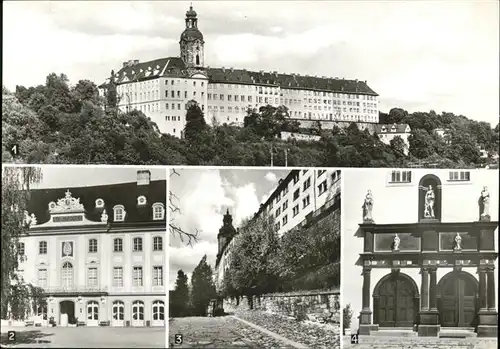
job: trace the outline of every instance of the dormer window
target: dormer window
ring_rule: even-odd
[[[98,198],[95,202],[95,207],[98,208],[103,208],[104,206],[104,200],[100,198]]]
[[[125,209],[123,205],[117,205],[113,208],[114,212],[114,221],[117,222],[121,222],[125,220]]]
[[[385,127],[382,127],[381,131],[384,132],[386,132],[387,131]]]
[[[391,129],[391,132],[396,132],[396,128],[394,125]]]
[[[137,199],[137,205],[146,205],[146,203],[147,201],[145,196],[139,196]]]
[[[153,220],[163,220],[165,215],[165,209],[163,204],[161,203],[156,203],[152,205],[153,213]]]

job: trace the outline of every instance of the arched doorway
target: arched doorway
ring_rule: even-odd
[[[60,304],[60,312],[59,325],[62,326],[66,326],[69,324],[76,324],[75,311],[75,303],[72,301],[67,300],[65,301],[61,301]]]
[[[140,327],[144,326],[144,302],[140,301],[134,301],[132,307],[132,326],[136,326]]]
[[[152,307],[152,326],[161,326],[163,327],[165,325],[164,320],[164,302],[158,300],[153,302]]]
[[[112,326],[121,327],[125,326],[124,325],[124,313],[125,307],[123,302],[121,301],[115,301],[114,303],[113,301],[112,312]]]
[[[374,323],[382,327],[412,327],[416,322],[416,318],[418,313],[419,295],[418,288],[414,280],[409,276],[403,273],[398,272],[394,272],[385,276],[379,281],[375,287],[373,295],[374,313]]]
[[[478,281],[469,273],[461,271],[452,271],[444,276],[439,282],[437,286],[438,310],[439,310],[441,327],[471,327],[475,326],[477,309]]]
[[[98,326],[99,324],[99,305],[97,301],[89,301],[87,304],[87,326]]]

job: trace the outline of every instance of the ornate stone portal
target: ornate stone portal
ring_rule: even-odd
[[[363,206],[363,219],[358,236],[364,238],[363,249],[358,264],[362,269],[363,282],[359,334],[365,335],[388,328],[411,328],[423,337],[438,337],[442,327],[475,328],[478,337],[496,337],[498,330],[498,314],[495,301],[495,261],[498,256],[494,244],[498,222],[491,222],[489,218],[490,198],[488,188],[484,187],[479,200],[480,215],[478,221],[441,223],[441,185],[439,179],[432,175],[423,176],[418,188],[419,194],[419,223],[408,223],[374,224],[372,215],[373,197],[370,190],[367,194]],[[387,275],[380,279],[371,294],[371,271],[378,268],[387,270]],[[404,270],[411,269],[420,269],[421,282],[419,286]],[[479,280],[465,270],[477,266]],[[445,275],[438,278],[438,271],[441,267]]]

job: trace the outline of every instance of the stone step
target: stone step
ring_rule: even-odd
[[[441,338],[462,338],[477,337],[477,333],[474,332],[474,328],[468,327],[441,327],[439,334],[440,339]]]
[[[377,331],[371,331],[370,335],[375,336],[382,336],[401,337],[414,337],[418,336],[418,333],[414,331],[410,328],[392,328],[388,329],[384,328],[385,329],[380,329]]]

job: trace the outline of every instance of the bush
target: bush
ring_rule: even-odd
[[[345,308],[344,306],[343,313],[343,328],[345,329],[349,329],[351,325],[353,314],[353,312],[350,304],[347,304]]]

